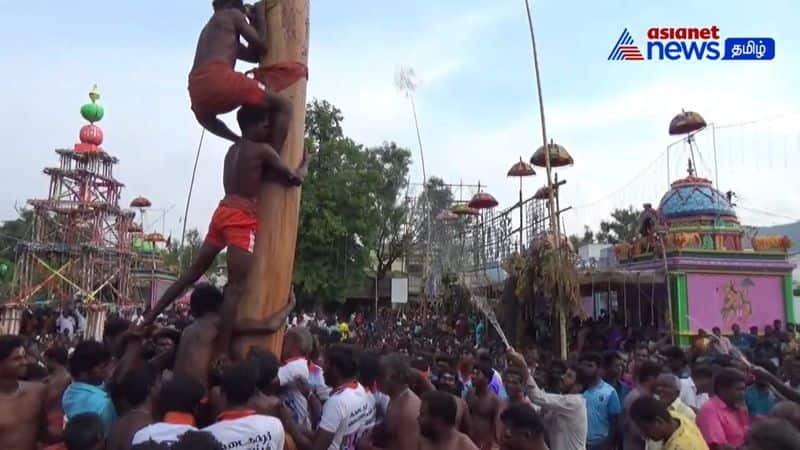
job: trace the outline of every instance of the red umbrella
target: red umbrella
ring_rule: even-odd
[[[682,112],[675,116],[671,121],[669,127],[669,134],[671,135],[688,134],[702,129],[707,126],[706,122],[700,114],[692,111],[682,111]]]
[[[152,205],[149,199],[140,196],[132,200],[130,206],[134,208],[147,208],[152,206]]]
[[[512,177],[522,177],[531,176],[535,175],[535,171],[531,165],[525,162],[521,159],[513,165],[512,165],[507,174],[507,176]]]
[[[498,204],[498,202],[492,195],[485,192],[477,192],[472,198],[468,204],[469,207],[475,209],[487,209],[496,207]]]
[[[163,235],[159,233],[151,233],[144,237],[144,240],[151,242],[165,242],[165,239]]]

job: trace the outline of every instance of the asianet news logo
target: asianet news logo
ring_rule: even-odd
[[[608,57],[608,61],[667,60],[772,60],[775,56],[775,42],[773,38],[759,37],[733,37],[721,39],[719,26],[715,26],[700,28],[678,27],[654,27],[647,30],[646,51],[643,55],[627,28],[624,29]]]

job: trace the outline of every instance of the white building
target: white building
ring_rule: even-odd
[[[587,244],[578,248],[578,257],[586,264],[598,268],[605,268],[617,265],[613,245],[609,244]]]

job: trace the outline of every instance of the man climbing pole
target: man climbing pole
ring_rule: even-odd
[[[240,138],[216,116],[232,111],[242,105],[255,106],[264,106],[278,114],[291,114],[291,104],[276,93],[308,74],[305,64],[283,64],[256,70],[257,80],[234,70],[237,59],[255,63],[268,49],[266,43],[266,8],[263,0],[246,10],[242,0],[213,0],[214,13],[201,32],[198,42],[193,67],[189,76],[189,93],[193,111],[199,123],[210,132],[220,137],[236,142]],[[275,142],[269,142],[279,152],[280,146]],[[248,45],[240,44],[240,37],[244,38]],[[276,137],[282,134],[280,130],[275,130]]]
[[[244,294],[237,307],[237,321],[256,320],[272,315],[282,307],[291,288],[297,236],[301,190],[297,188],[288,188],[277,183],[267,181],[260,187],[258,209],[258,229],[253,257],[253,264],[250,269]],[[262,58],[259,73],[263,74],[260,79],[278,78],[290,80],[289,76],[297,68],[305,68],[308,61],[309,37],[309,0],[273,0],[265,10],[268,51]],[[304,150],[306,79],[300,78],[289,84],[281,91],[281,95],[292,103],[292,117],[281,158],[292,168],[302,161]],[[267,348],[277,355],[281,353],[283,333],[279,331],[265,338],[261,336],[243,336],[233,341],[233,347],[239,355],[245,353],[252,346]]]
[[[308,159],[304,158],[299,168],[292,170],[281,160],[279,155],[267,142],[273,134],[273,125],[286,129],[290,118],[273,114],[264,106],[253,107],[244,106],[236,113],[243,138],[231,147],[225,157],[223,180],[225,195],[214,213],[205,239],[195,259],[187,271],[169,287],[157,304],[144,317],[144,326],[148,325],[180,295],[210,269],[216,257],[223,249],[227,248],[226,256],[228,280],[224,293],[225,300],[220,313],[219,331],[217,335],[217,353],[228,353],[237,304],[242,295],[249,269],[252,265],[253,251],[257,228],[256,206],[259,188],[264,180],[271,180],[290,187],[301,185],[306,175]],[[236,327],[240,333],[268,334],[275,331],[274,320],[259,321],[251,320]],[[289,310],[278,319],[276,323],[282,324]]]

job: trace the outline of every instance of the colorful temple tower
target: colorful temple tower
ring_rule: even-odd
[[[97,102],[99,96],[96,86],[89,95],[92,101],[81,108],[81,115],[90,123],[82,127],[79,134],[80,140],[72,149],[57,149],[58,166],[44,168],[44,173],[50,178],[47,198],[28,200],[34,215],[30,240],[21,242],[17,246],[16,280],[17,296],[4,309],[24,304],[38,294],[46,293],[50,300],[63,302],[81,298],[92,304],[126,303],[129,299],[129,278],[134,255],[130,248],[129,234],[134,216],[132,211],[120,209],[119,202],[123,184],[114,178],[113,168],[119,161],[101,147],[103,140],[102,130],[95,124],[103,118],[104,108]],[[13,314],[3,314],[7,318],[12,319]]]
[[[674,182],[661,199],[658,210],[646,203],[639,222],[640,237],[635,242],[619,244],[614,249],[622,269],[632,272],[662,273],[666,272],[669,283],[665,292],[665,310],[670,312],[662,324],[678,333],[680,344],[688,344],[690,336],[702,329],[709,331],[714,327],[719,327],[725,332],[730,332],[732,324],[738,324],[743,331],[754,325],[762,329],[777,319],[787,323],[795,323],[792,289],[792,271],[795,266],[788,261],[787,251],[792,245],[790,238],[783,236],[754,236],[748,243],[729,197],[715,189],[710,180],[696,176],[690,159],[688,176]]]

